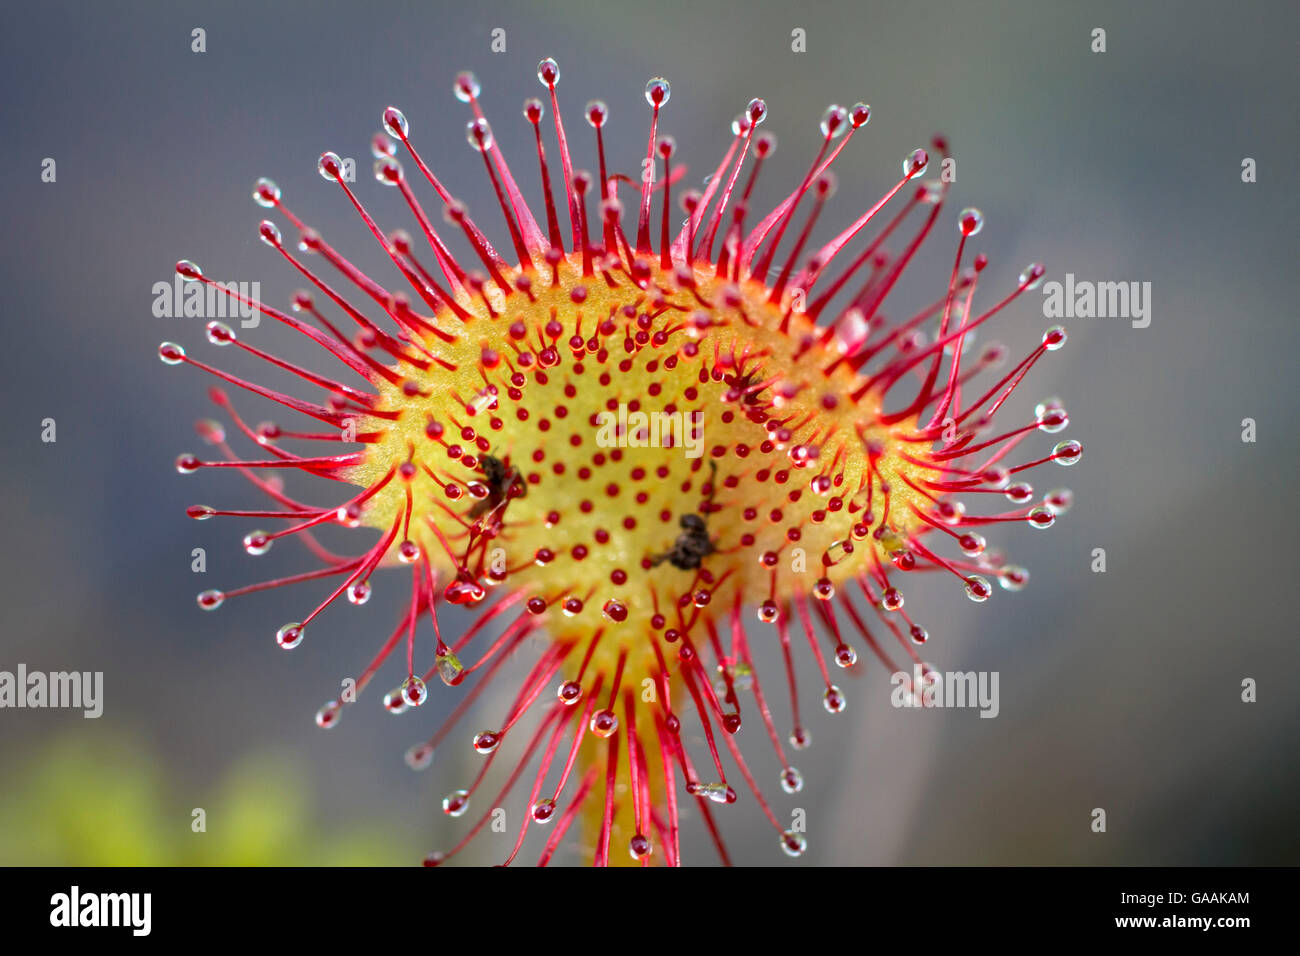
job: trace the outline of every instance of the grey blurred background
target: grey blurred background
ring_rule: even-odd
[[[1147,330],[1117,319],[1068,320],[1069,345],[1041,361],[1000,420],[1016,423],[1048,394],[1066,399],[1083,462],[1032,478],[1039,490],[1068,483],[1077,505],[1047,533],[1000,528],[989,539],[1033,572],[1028,590],[974,606],[948,581],[907,582],[908,604],[934,636],[926,654],[938,668],[999,671],[1002,712],[893,710],[881,668],[843,682],[850,709],[830,719],[805,680],[814,748],[800,755],[810,852],[787,862],[750,797],[718,814],[737,862],[760,864],[1247,864],[1300,862],[1294,590],[1296,419],[1297,26],[1295,3],[1022,3],[306,3],[6,4],[0,73],[4,416],[0,668],[104,670],[105,716],[92,722],[71,711],[0,711],[0,862],[412,862],[453,842],[471,818],[448,822],[436,805],[477,767],[470,748],[444,747],[430,771],[412,774],[401,757],[458,699],[439,687],[423,710],[392,719],[372,696],[328,734],[311,717],[370,656],[395,622],[405,579],[379,576],[369,606],[332,608],[294,654],[279,652],[271,635],[318,599],[310,588],[258,595],[202,615],[193,594],[315,566],[289,541],[255,562],[239,547],[246,521],[190,522],[184,506],[258,507],[253,492],[232,474],[175,475],[173,457],[199,447],[191,422],[211,414],[201,372],[161,366],[155,347],[170,338],[211,359],[198,320],[154,318],[151,287],[188,256],[219,280],[261,280],[264,299],[282,307],[299,281],[256,237],[255,177],[277,178],[289,205],[355,261],[387,279],[373,241],[314,161],[324,148],[358,159],[358,192],[384,227],[413,227],[396,197],[370,179],[368,144],[386,104],[404,108],[423,153],[501,241],[480,159],[463,140],[467,109],[450,95],[457,70],[477,71],[490,119],[530,200],[539,194],[522,99],[539,94],[536,61],[554,55],[579,166],[595,164],[580,107],[592,97],[610,104],[610,167],[635,173],[645,147],[644,81],[660,73],[673,83],[662,121],[698,183],[726,149],[728,123],[751,96],[765,96],[780,146],[759,189],[769,203],[793,187],[815,149],[816,123],[827,102],[870,101],[874,119],[839,161],[840,188],[818,235],[835,233],[892,184],[904,153],[944,131],[959,164],[950,210],[889,309],[899,315],[942,292],[963,204],[985,212],[986,303],[1037,258],[1050,276],[1152,283],[1153,315]],[[1050,323],[1030,295],[992,329],[1018,359]],[[750,720],[741,740],[769,794],[785,809],[761,726]],[[256,344],[318,363],[295,337],[263,322]],[[499,861],[514,839],[486,833],[465,861]],[[286,380],[225,351],[223,364],[272,385]],[[780,700],[778,658],[762,651],[770,695]],[[291,419],[253,400],[240,402],[249,418]],[[208,808],[208,834],[190,834],[191,808]],[[191,548],[207,548],[208,573],[190,572]],[[1258,183],[1241,182],[1242,158],[1258,161]],[[57,183],[40,182],[42,158],[57,160]],[[1242,679],[1258,681],[1258,703],[1241,702]],[[57,419],[58,443],[40,442],[45,417]],[[1091,573],[1092,549],[1106,549],[1108,572]],[[1094,27],[1106,29],[1107,53],[1089,51]],[[792,29],[806,29],[808,53],[791,52]],[[1095,807],[1107,809],[1108,833],[1090,831]],[[494,27],[506,29],[507,52],[489,52]],[[1244,417],[1257,420],[1258,442],[1240,441]],[[191,53],[192,28],[205,29],[207,53]]]

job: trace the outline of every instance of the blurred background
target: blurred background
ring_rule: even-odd
[[[554,55],[579,166],[595,165],[580,107],[596,96],[610,104],[610,168],[636,174],[645,145],[644,81],[663,74],[674,92],[661,120],[698,186],[728,145],[728,123],[752,96],[764,96],[779,144],[755,206],[781,199],[807,167],[826,103],[871,102],[874,117],[837,163],[840,187],[815,239],[836,233],[893,184],[905,153],[943,131],[958,162],[950,209],[892,300],[892,314],[908,314],[944,289],[962,205],[983,209],[986,305],[1037,258],[1054,278],[1151,282],[1152,324],[1140,330],[1121,319],[1068,320],[1069,345],[1041,361],[1000,420],[1025,421],[1039,398],[1062,396],[1085,452],[1079,466],[1033,480],[1073,487],[1077,505],[1044,534],[1007,526],[988,537],[1034,575],[1027,590],[974,606],[948,581],[907,582],[908,604],[933,635],[926,652],[936,668],[1000,673],[1000,713],[894,710],[879,666],[843,683],[850,707],[833,719],[816,706],[811,662],[801,661],[815,746],[799,756],[810,851],[789,862],[750,798],[717,814],[737,862],[752,864],[1293,864],[1300,862],[1298,652],[1294,621],[1296,322],[1297,7],[1290,2],[846,3],[262,3],[8,4],[0,44],[0,162],[3,436],[0,669],[104,671],[104,717],[63,710],[0,710],[0,863],[412,863],[455,842],[470,821],[442,815],[441,796],[468,783],[479,759],[467,745],[442,747],[430,769],[416,774],[401,759],[460,698],[438,685],[421,711],[390,718],[370,694],[327,734],[312,717],[389,634],[405,595],[399,579],[377,575],[368,607],[332,607],[293,655],[275,648],[273,631],[318,600],[308,588],[255,595],[202,615],[193,596],[315,566],[290,542],[255,562],[239,546],[247,521],[191,522],[185,506],[258,507],[253,492],[232,474],[176,475],[175,455],[202,449],[191,423],[212,414],[202,373],[160,365],[155,348],[166,338],[210,359],[200,320],[154,317],[152,288],[185,256],[222,281],[260,281],[263,299],[282,308],[300,281],[256,236],[255,178],[275,177],[291,207],[360,265],[386,277],[377,247],[315,161],[325,148],[357,160],[359,194],[384,227],[414,228],[396,196],[370,179],[369,141],[389,103],[407,112],[414,140],[442,177],[493,228],[491,188],[463,133],[467,110],[450,95],[455,72],[474,69],[495,131],[532,201],[539,185],[522,99],[539,94],[536,61]],[[1030,294],[991,328],[1018,360],[1051,323]],[[267,321],[254,334],[259,347],[321,367],[313,349]],[[781,801],[759,724],[741,731],[756,774]],[[501,861],[515,833],[484,834],[462,861]],[[272,386],[286,380],[225,351],[224,366]],[[763,647],[758,661],[776,698],[780,656]],[[192,548],[207,549],[207,573],[191,572]],[[207,833],[191,833],[192,809],[206,809]],[[251,399],[247,415],[290,420]],[[1093,808],[1107,810],[1107,833],[1091,832]],[[400,681],[401,664],[379,675],[379,691]],[[57,420],[57,443],[40,441],[44,418]],[[1256,160],[1258,183],[1241,182],[1244,158]],[[1241,702],[1244,679],[1257,681],[1258,702]],[[1242,442],[1242,419],[1256,420],[1257,442]],[[57,181],[41,182],[44,158],[57,161]],[[191,52],[193,28],[205,30],[206,53]],[[793,30],[806,30],[807,53],[792,52]],[[1095,548],[1106,549],[1107,572],[1091,571]],[[505,29],[506,52],[491,52],[493,29]],[[1106,52],[1092,53],[1094,28],[1105,29]],[[502,712],[489,693],[479,713]]]

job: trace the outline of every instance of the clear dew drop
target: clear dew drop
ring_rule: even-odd
[[[482,755],[486,755],[495,751],[500,745],[502,738],[500,734],[494,731],[483,731],[475,735],[473,742],[473,746],[476,752]]]
[[[819,122],[819,128],[823,136],[829,138],[837,138],[845,133],[848,127],[848,112],[843,107],[836,105],[831,105],[824,112]]]
[[[590,731],[595,735],[602,738],[608,738],[618,730],[619,722],[613,711],[606,709],[596,712],[591,718],[589,724]]]
[[[1068,440],[1058,443],[1053,450],[1053,457],[1057,464],[1068,467],[1077,463],[1081,457],[1082,445],[1076,440]]]
[[[811,744],[811,736],[810,732],[803,728],[798,728],[789,736],[789,742],[794,749],[799,751],[806,750]]]
[[[258,231],[260,239],[265,243],[273,248],[280,248],[282,245],[282,234],[278,227],[273,223],[268,220],[263,220],[259,225]]]
[[[173,365],[178,365],[182,363],[186,354],[182,346],[171,342],[165,342],[160,344],[158,351],[160,359],[164,364]]]
[[[390,106],[385,109],[382,118],[383,127],[399,139],[405,139],[409,133],[409,124],[402,111],[394,107]]]
[[[648,103],[653,107],[658,108],[667,103],[671,94],[670,84],[662,77],[655,77],[647,82],[645,89],[645,96]]]
[[[739,690],[747,692],[752,689],[753,683],[753,671],[747,662],[738,662],[731,667],[734,686]]]
[[[317,726],[323,729],[331,728],[337,724],[341,713],[341,705],[339,701],[335,700],[331,700],[321,707],[317,712],[315,716],[315,722]]]
[[[450,816],[455,817],[462,816],[469,808],[469,792],[464,790],[456,790],[446,796],[442,801],[443,812]]]
[[[727,783],[702,783],[695,785],[693,795],[706,797],[714,803],[723,804],[735,803],[736,795],[734,789]]]
[[[1063,326],[1055,325],[1047,330],[1043,336],[1043,343],[1047,351],[1056,351],[1063,347],[1067,340],[1067,333]]]
[[[1031,485],[1025,482],[1018,482],[1007,487],[1004,492],[1004,496],[1013,503],[1022,504],[1028,501],[1033,495],[1033,489]]]
[[[348,588],[347,595],[349,601],[355,605],[365,605],[371,597],[372,589],[368,581],[359,581],[354,583]]]
[[[982,231],[984,224],[984,218],[981,211],[969,206],[960,213],[958,222],[959,230],[964,237],[970,238]]]
[[[294,622],[281,627],[276,634],[277,644],[282,648],[288,650],[294,649],[301,644],[305,631],[302,624]]]
[[[482,152],[491,148],[493,144],[493,135],[490,125],[486,119],[479,118],[468,123],[466,129],[466,139],[475,150]]]
[[[423,704],[428,698],[428,691],[425,683],[419,676],[409,675],[402,686],[402,699],[409,707],[417,707]]]
[[[426,741],[412,746],[405,752],[404,759],[408,767],[417,771],[426,769],[431,765],[434,755],[434,749]]]
[[[539,62],[537,73],[539,80],[543,86],[549,87],[557,84],[560,78],[560,69],[557,62],[553,58],[547,57]]]
[[[1042,530],[1049,528],[1055,523],[1055,514],[1048,508],[1042,505],[1039,505],[1029,511],[1026,517],[1030,527]]]
[[[972,575],[966,579],[965,591],[969,599],[977,603],[986,602],[992,592],[991,586],[987,579],[979,575]]]
[[[342,171],[342,161],[338,155],[332,151],[328,151],[319,156],[317,167],[318,171],[323,178],[331,182],[338,182]]]
[[[481,86],[474,73],[467,71],[457,74],[454,82],[453,91],[457,99],[464,103],[468,103],[477,98],[481,92]]]
[[[609,112],[607,104],[603,101],[597,99],[589,101],[584,112],[587,120],[588,124],[594,128],[601,128],[608,119]]]
[[[807,845],[806,840],[800,835],[792,831],[783,831],[781,838],[781,848],[786,855],[792,857],[799,857],[806,851]]]
[[[780,783],[784,792],[792,795],[801,791],[803,787],[804,783],[803,777],[799,771],[792,767],[787,767],[782,771]]]
[[[640,860],[650,855],[653,848],[651,842],[645,835],[639,833],[632,836],[629,841],[629,854],[633,860]]]
[[[1074,497],[1072,490],[1061,488],[1050,491],[1044,501],[1044,506],[1051,510],[1055,515],[1062,515],[1068,512],[1073,504]]]
[[[265,555],[270,549],[274,540],[266,532],[258,530],[250,533],[243,538],[243,546],[247,553],[254,556]]]
[[[457,656],[449,651],[448,653],[437,655],[435,659],[436,668],[439,676],[445,685],[454,686],[461,680],[464,668]]]
[[[1022,289],[1031,290],[1037,288],[1045,274],[1045,267],[1042,263],[1036,262],[1026,267],[1019,275],[1019,284]]]
[[[196,598],[196,602],[201,609],[207,611],[213,611],[220,607],[225,599],[225,593],[219,590],[212,589],[200,592]]]
[[[1068,412],[1058,400],[1047,400],[1038,404],[1035,409],[1036,419],[1039,430],[1049,434],[1057,433],[1068,427],[1069,421]]]
[[[1028,570],[1019,566],[1005,566],[998,572],[998,580],[1001,587],[1005,590],[1012,592],[1017,592],[1023,590],[1029,578]]]
[[[996,490],[1002,490],[1006,488],[1010,482],[1010,473],[1008,469],[1000,467],[986,469],[983,473],[984,483],[990,488]]]
[[[887,611],[899,611],[904,605],[904,599],[902,594],[895,588],[891,586],[883,592],[881,603],[883,609]]]
[[[827,712],[831,714],[837,714],[843,712],[846,706],[846,699],[843,693],[839,687],[833,684],[828,687],[823,696],[823,705]]]
[[[377,182],[389,186],[396,186],[404,179],[404,173],[402,165],[396,158],[386,157],[376,160],[372,167],[374,176]]]
[[[531,815],[534,822],[543,825],[548,823],[554,818],[556,807],[555,801],[550,799],[535,802],[531,810]]]
[[[903,160],[902,167],[904,176],[910,180],[922,174],[928,166],[929,159],[928,154],[923,148],[918,148],[913,151]]]
[[[205,328],[205,335],[210,344],[223,347],[228,345],[236,340],[236,334],[230,326],[225,323],[213,320]]]
[[[257,180],[252,193],[253,200],[259,205],[265,208],[272,208],[279,202],[281,195],[280,187],[272,180],[264,177]]]

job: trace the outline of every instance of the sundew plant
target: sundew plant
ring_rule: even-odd
[[[542,195],[525,198],[482,110],[477,78],[460,73],[453,89],[468,111],[465,133],[499,201],[488,222],[476,220],[436,174],[437,157],[417,148],[413,124],[390,106],[372,146],[377,184],[399,191],[412,221],[395,229],[376,222],[333,151],[317,165],[394,266],[384,280],[361,271],[265,178],[254,186],[262,240],[304,283],[285,312],[209,279],[194,261],[179,261],[176,272],[312,339],[322,352],[319,370],[270,355],[219,320],[206,325],[209,347],[245,350],[303,380],[291,395],[234,376],[172,342],[160,346],[161,359],[217,378],[210,396],[224,418],[197,424],[208,451],[178,457],[180,474],[233,469],[266,496],[263,510],[192,505],[191,518],[234,517],[246,526],[244,548],[256,556],[290,536],[305,545],[315,564],[295,576],[198,594],[207,612],[248,593],[299,584],[307,594],[266,630],[286,652],[311,642],[312,624],[341,598],[365,605],[382,579],[403,605],[347,693],[320,708],[317,724],[332,728],[357,701],[377,697],[391,714],[412,714],[436,692],[461,696],[448,721],[406,754],[413,769],[428,767],[440,747],[472,747],[483,759],[472,781],[450,781],[442,810],[466,821],[461,842],[425,858],[442,864],[475,838],[507,793],[528,794],[507,862],[516,860],[531,827],[547,830],[542,865],[567,838],[592,849],[593,863],[679,864],[698,855],[678,835],[683,805],[696,805],[723,862],[729,861],[714,814],[757,811],[772,824],[772,848],[797,857],[807,841],[777,802],[804,787],[796,756],[810,744],[809,709],[837,715],[850,705],[836,672],[873,667],[918,675],[903,690],[923,703],[934,672],[920,655],[929,641],[923,611],[904,601],[908,579],[927,572],[950,580],[977,604],[1026,585],[1028,572],[988,550],[982,530],[1005,522],[1045,530],[1072,504],[1068,490],[1036,491],[1027,478],[1080,460],[1079,442],[1051,438],[1069,424],[1063,404],[1047,398],[1028,422],[996,414],[1044,356],[1067,340],[1058,326],[1018,352],[970,341],[1045,275],[1036,262],[998,286],[975,244],[985,219],[972,207],[945,218],[950,182],[936,173],[949,150],[941,137],[902,156],[897,182],[868,209],[836,192],[834,161],[869,125],[867,104],[825,109],[806,172],[772,210],[752,206],[756,183],[776,145],[761,98],[745,105],[703,190],[683,189],[681,149],[665,131],[671,86],[661,77],[647,83],[648,134],[640,176],[615,173],[605,164],[609,108],[588,102],[583,146],[561,120],[558,64],[547,58],[537,67],[543,95],[523,102],[523,120],[534,130]],[[955,246],[950,270],[933,278],[933,298],[913,314],[884,313],[892,290],[932,233]],[[473,707],[517,647],[541,636],[543,647],[501,714]],[[299,500],[290,481],[296,471],[338,482],[338,496],[323,504]],[[335,554],[312,534],[328,524],[368,533],[357,554]],[[294,421],[259,423],[245,417],[243,393],[281,405]],[[778,780],[756,780],[744,753],[770,745],[783,768]],[[779,645],[785,671],[759,675],[753,648]],[[814,671],[823,686],[819,702],[799,697],[796,669]],[[453,631],[439,613],[449,604],[473,611],[473,623]],[[843,230],[819,248],[809,244],[817,222],[834,218]],[[493,767],[507,736],[523,739],[513,767]]]

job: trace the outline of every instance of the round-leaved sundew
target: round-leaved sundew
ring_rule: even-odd
[[[645,86],[651,121],[642,176],[629,179],[606,168],[607,105],[587,104],[596,172],[576,169],[556,96],[560,68],[548,58],[537,69],[546,96],[525,101],[543,188],[541,220],[525,199],[484,116],[474,75],[458,75],[453,92],[471,110],[465,134],[497,196],[509,244],[498,249],[415,148],[406,116],[390,106],[372,145],[375,179],[399,192],[416,225],[385,233],[367,212],[338,155],[325,152],[318,164],[394,265],[393,286],[380,285],[290,210],[275,183],[260,179],[252,197],[282,222],[262,221],[258,234],[306,283],[284,312],[215,282],[187,259],[176,270],[313,339],[336,369],[318,373],[262,351],[220,320],[207,325],[210,344],[244,350],[300,377],[311,398],[293,396],[235,377],[164,342],[161,360],[191,366],[315,421],[315,426],[249,425],[221,386],[211,398],[256,454],[236,453],[222,424],[205,419],[197,430],[213,453],[177,458],[178,472],[235,468],[271,500],[267,511],[191,506],[193,519],[231,514],[279,529],[247,531],[245,549],[256,556],[290,535],[307,547],[319,565],[295,576],[197,596],[205,611],[246,593],[311,581],[325,597],[275,632],[280,648],[310,647],[312,622],[340,597],[367,604],[381,567],[409,574],[404,614],[356,681],[356,695],[322,706],[316,723],[330,728],[393,656],[406,670],[381,699],[389,713],[410,712],[443,687],[469,691],[446,724],[406,753],[413,769],[427,767],[444,742],[474,748],[486,763],[466,789],[450,789],[442,807],[452,817],[483,808],[458,845],[425,859],[437,865],[458,853],[513,791],[528,801],[507,861],[514,861],[531,826],[549,828],[539,863],[547,863],[576,822],[597,862],[682,863],[678,808],[693,799],[724,862],[728,859],[713,813],[749,795],[774,829],[773,850],[802,854],[806,836],[788,829],[741,756],[741,726],[775,750],[786,795],[804,787],[791,755],[809,744],[794,668],[798,656],[819,675],[824,710],[836,715],[848,705],[832,674],[877,659],[888,673],[927,668],[917,651],[930,637],[904,600],[907,576],[926,571],[952,577],[975,603],[1025,585],[1029,574],[986,549],[983,528],[1007,522],[1045,529],[1072,504],[1068,490],[1035,494],[1028,470],[1078,462],[1080,443],[1066,440],[1024,461],[1010,454],[1035,432],[1059,433],[1069,420],[1059,400],[1042,401],[1033,421],[994,426],[994,415],[1041,357],[1066,341],[1057,326],[1007,371],[1003,347],[973,348],[971,335],[1043,278],[1043,266],[1031,264],[982,311],[974,301],[988,259],[967,249],[984,225],[976,209],[958,214],[955,261],[920,311],[887,320],[881,308],[942,212],[950,184],[920,179],[946,142],[908,153],[893,188],[819,249],[807,243],[836,191],[831,165],[871,116],[866,104],[826,109],[811,164],[785,200],[766,213],[750,207],[756,180],[775,147],[763,100],[753,99],[732,123],[730,145],[701,192],[682,188],[678,149],[658,128],[671,88],[658,77]],[[459,721],[523,642],[541,648],[507,710],[474,727]],[[281,477],[292,470],[332,479],[347,489],[340,502],[317,506],[294,498]],[[323,525],[375,529],[379,538],[358,556],[328,551],[312,534]],[[751,647],[778,644],[786,671],[760,682]],[[473,611],[473,624],[449,635],[438,621],[444,602]],[[779,684],[790,698],[783,733],[767,702]],[[496,755],[509,752],[512,770],[488,774]],[[468,261],[449,251],[452,237],[473,251]],[[858,236],[889,205],[884,226]]]

